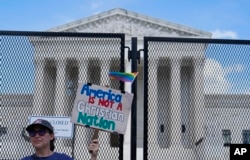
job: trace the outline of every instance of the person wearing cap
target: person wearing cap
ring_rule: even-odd
[[[26,128],[27,132],[29,133],[30,141],[33,146],[35,150],[35,153],[29,156],[23,158],[20,160],[35,160],[39,159],[48,160],[73,160],[71,157],[63,153],[54,152],[55,147],[54,143],[55,139],[53,126],[47,120],[41,119],[37,119],[31,124]],[[96,160],[99,147],[99,143],[97,139],[94,140],[93,139],[88,149],[91,154],[91,160]]]

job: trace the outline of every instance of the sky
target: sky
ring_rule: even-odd
[[[199,29],[213,33],[214,38],[250,39],[250,23],[249,19],[250,11],[249,9],[250,5],[250,0],[208,0],[210,1],[192,0],[189,1],[185,0],[127,0],[126,1],[122,0],[35,0],[0,0],[0,30],[43,31],[53,27],[84,18],[115,8],[121,8],[157,18]]]
[[[112,0],[31,0],[0,0],[0,30],[17,31],[44,31],[51,28],[80,19],[84,18],[106,11],[116,8],[121,8],[148,16],[191,27],[212,33],[212,38],[227,39],[233,39],[250,40],[250,22],[249,18],[250,12],[250,0],[244,0],[190,0],[191,1],[183,0]],[[250,82],[248,82],[250,66],[246,60],[249,56],[244,52],[245,57],[237,55],[237,62],[234,62],[235,57],[221,57],[214,55],[214,57],[209,55],[207,56],[205,68],[205,79],[209,81],[212,79],[213,87],[218,89],[217,93],[223,92],[240,93],[250,93]],[[238,84],[240,80],[241,85]]]

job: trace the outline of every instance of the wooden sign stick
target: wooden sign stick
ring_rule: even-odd
[[[94,133],[92,137],[92,140],[97,139],[98,139],[99,135],[99,129],[94,129]]]
[[[92,137],[92,141],[96,139],[98,139],[99,131],[99,129],[94,129],[94,133]],[[89,149],[89,153],[92,154],[93,152],[93,151]]]
[[[99,129],[94,129],[94,133],[92,137],[92,140],[97,139],[98,139],[99,135]],[[105,87],[109,87],[109,85],[105,85]]]

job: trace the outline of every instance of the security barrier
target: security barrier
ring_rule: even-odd
[[[131,48],[125,46],[125,34],[77,33],[37,32],[0,31],[1,75],[1,100],[0,129],[1,143],[0,159],[9,159],[14,160],[33,153],[33,149],[30,143],[25,128],[28,124],[30,116],[41,116],[66,118],[70,117],[78,81],[89,82],[99,85],[108,85],[112,88],[123,90],[127,87],[135,95],[131,110],[131,122],[128,126],[131,131],[130,147],[131,151],[129,155],[124,154],[124,136],[105,132],[99,132],[100,148],[98,159],[134,159],[141,156],[143,160],[159,159],[229,159],[230,153],[230,144],[249,144],[250,101],[249,90],[249,61],[250,41],[244,40],[231,40],[184,38],[150,37],[144,37],[143,48],[138,50],[137,38],[132,38]],[[64,152],[76,159],[85,159],[89,157],[87,148],[93,134],[93,129],[74,125],[72,138],[56,138],[56,151]],[[108,71],[121,71],[140,72],[133,84],[125,84],[121,82],[111,80],[108,76]]]

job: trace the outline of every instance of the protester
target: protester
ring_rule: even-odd
[[[34,147],[35,153],[29,156],[23,158],[20,160],[40,160],[38,159],[47,160],[74,160],[71,157],[63,153],[54,152],[55,146],[54,144],[55,140],[54,130],[51,124],[46,120],[42,119],[38,119],[35,121],[26,128],[27,132],[29,133],[30,141],[33,147]],[[99,147],[99,144],[98,139],[94,139],[96,140],[92,140],[91,144],[89,145],[88,149],[91,155],[91,160],[96,160]]]

